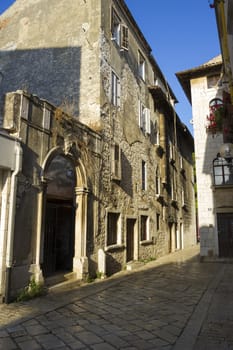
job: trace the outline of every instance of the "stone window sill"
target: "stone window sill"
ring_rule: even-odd
[[[140,241],[140,245],[149,245],[153,243],[153,240],[142,240],[144,241]]]
[[[104,251],[107,252],[117,250],[123,249],[126,247],[122,244],[113,244],[115,245],[110,245],[105,247]]]

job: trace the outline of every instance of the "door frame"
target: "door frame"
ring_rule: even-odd
[[[126,263],[130,261],[127,260],[127,233],[128,235],[127,228],[127,222],[131,220],[134,221],[134,225],[133,242],[134,240],[133,247],[133,260],[136,261],[138,260],[139,254],[139,237],[138,222],[138,218],[135,216],[127,216],[125,219],[125,224],[126,230],[125,228],[126,235],[125,233],[126,250],[126,254],[125,259]]]
[[[37,206],[38,210],[37,221],[36,244],[36,249],[35,263],[31,265],[30,272],[33,273],[35,280],[43,282],[44,278],[41,267],[43,260],[44,232],[45,211],[46,205],[46,192],[47,182],[44,176],[45,172],[53,158],[57,155],[63,155],[64,157],[68,157],[72,160],[76,177],[76,182],[74,190],[74,204],[75,208],[74,231],[74,247],[73,270],[74,276],[78,279],[84,279],[88,274],[88,259],[86,255],[87,251],[87,232],[88,200],[89,190],[87,184],[87,179],[86,170],[81,159],[71,154],[67,155],[61,147],[53,147],[46,156],[42,165],[42,170],[40,180],[40,186],[38,189]]]
[[[53,198],[48,197],[46,201],[45,226],[44,235],[43,258],[43,262],[42,269],[44,277],[51,275],[64,271],[71,272],[72,268],[71,260],[73,259],[74,253],[74,206],[72,200],[64,200]],[[63,227],[59,223],[59,219],[65,219],[64,222],[68,223],[68,230],[63,228],[62,232],[66,232],[65,239],[62,237],[62,246],[67,248],[68,255],[64,262],[62,269],[57,266],[59,256],[64,258],[62,251],[58,252],[57,248],[58,238],[61,237],[59,228]],[[52,224],[52,232],[54,232],[54,237],[50,237],[50,233],[46,229],[48,223]],[[53,221],[47,220],[51,209],[55,216]],[[64,215],[65,208],[68,208],[68,215]],[[47,244],[48,249],[45,248]],[[51,266],[51,269],[48,268]]]
[[[219,257],[228,258],[232,258],[233,256],[233,224],[232,227],[231,232],[228,231],[227,237],[224,241],[226,243],[226,247],[222,246],[223,243],[223,240],[221,240],[221,233],[220,220],[220,216],[224,217],[229,220],[227,220],[227,230],[228,230],[230,223],[230,219],[233,223],[233,212],[218,212],[217,214],[216,212],[217,228],[218,250],[218,253]],[[224,254],[225,248],[228,253],[226,254]],[[224,234],[226,235],[225,231]]]

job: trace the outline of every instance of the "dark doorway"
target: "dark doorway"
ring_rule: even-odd
[[[74,198],[75,174],[73,165],[70,159],[60,155],[58,155],[53,158],[46,171],[45,176],[48,182],[47,185],[47,191],[44,222],[44,239],[43,262],[43,273],[45,277],[62,272],[66,273],[72,271],[74,252],[74,219],[75,215],[74,202]]]
[[[127,262],[134,260],[135,241],[135,226],[136,220],[134,219],[127,219],[127,256],[126,258]]]
[[[44,244],[44,248],[43,271],[45,277],[53,274],[57,272],[62,271],[67,272],[72,270],[72,262],[74,254],[74,231],[73,224],[74,210],[71,203],[59,201],[54,202],[52,201],[47,201],[46,210],[45,225]]]
[[[219,249],[219,257],[233,257],[233,213],[220,213],[218,214],[217,215],[218,233]]]
[[[172,251],[172,228],[173,224],[171,223],[169,223],[169,232],[168,247],[168,252],[171,253]]]

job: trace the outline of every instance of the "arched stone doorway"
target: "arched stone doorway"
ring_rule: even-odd
[[[87,218],[87,206],[88,194],[86,173],[85,168],[80,158],[77,154],[67,153],[65,155],[63,148],[57,147],[49,152],[42,166],[41,185],[41,190],[38,194],[37,238],[36,239],[36,251],[35,264],[31,265],[31,271],[34,275],[36,281],[42,281],[48,276],[57,272],[73,271],[73,277],[80,279],[85,278],[88,273],[88,260],[86,254]]]
[[[42,266],[43,276],[46,277],[59,273],[67,273],[73,271],[74,246],[75,214],[75,187],[76,179],[74,166],[71,160],[63,155],[59,154],[52,159],[44,173],[44,177],[46,180],[46,185],[44,222],[43,247],[43,259]]]

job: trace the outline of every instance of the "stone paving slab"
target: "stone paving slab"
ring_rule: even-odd
[[[74,286],[52,290],[48,295],[28,302],[0,306],[0,350],[19,350],[86,349],[103,350],[122,349],[126,350],[141,349],[166,350],[233,349],[233,337],[231,331],[233,323],[233,301],[230,301],[230,307],[225,304],[232,294],[233,288],[233,265],[229,264],[209,263],[199,263],[199,246],[195,247],[174,253],[140,267],[135,271],[124,271],[104,281],[81,286]]]

